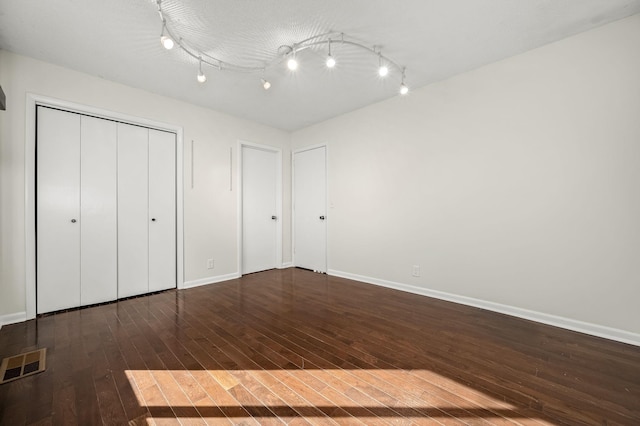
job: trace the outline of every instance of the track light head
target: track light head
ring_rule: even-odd
[[[385,62],[383,62],[383,58],[381,53],[379,51],[378,56],[378,73],[380,77],[385,77],[389,74],[389,69]]]
[[[400,95],[404,95],[408,94],[409,90],[408,86],[406,86],[405,82],[405,78],[406,68],[403,68],[402,71],[402,78],[400,87],[399,91]]]
[[[202,68],[202,60],[203,59],[199,58],[199,71],[197,75],[197,81],[200,83],[205,83],[207,79],[206,75],[203,73]]]
[[[271,87],[271,83],[263,78],[261,81],[263,87],[265,91],[270,89]]]
[[[326,61],[326,66],[329,68],[334,68],[336,64],[336,62],[331,53],[331,39],[329,39],[328,42],[328,53]]]
[[[170,37],[166,36],[162,36],[161,39],[161,43],[164,48],[168,50],[171,50],[174,46],[174,42]]]
[[[174,42],[169,36],[163,35],[160,39],[162,45],[165,49],[170,50],[174,47]]]
[[[287,62],[287,66],[289,69],[289,70],[293,71],[297,70],[299,64],[295,57],[291,57]]]
[[[166,28],[166,22],[164,19],[162,29],[160,40],[161,44],[165,49],[170,50],[174,47],[174,42],[171,37],[165,34]]]
[[[334,68],[336,64],[336,61],[330,53],[329,53],[326,60],[326,66],[329,68]]]

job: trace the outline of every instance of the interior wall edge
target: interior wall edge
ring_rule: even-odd
[[[339,277],[397,290],[483,309],[548,325],[607,339],[640,347],[640,334],[624,330],[591,323],[541,312],[464,296],[454,294],[387,280],[355,274],[347,272],[329,269],[328,275]]]

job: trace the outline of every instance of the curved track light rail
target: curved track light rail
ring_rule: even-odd
[[[167,23],[166,15],[162,8],[162,0],[156,0],[158,13],[162,23],[161,42],[164,47],[169,50],[175,45],[188,55],[197,61],[199,65],[198,72],[198,81],[202,82],[206,81],[202,68],[203,64],[221,71],[228,71],[246,73],[262,73],[261,82],[266,91],[272,85],[264,79],[264,72],[288,59],[290,69],[294,70],[298,67],[296,53],[318,46],[327,45],[328,57],[332,60],[327,62],[327,66],[332,68],[337,63],[331,54],[331,47],[340,44],[352,46],[376,56],[378,58],[379,74],[383,78],[389,71],[389,67],[393,68],[401,77],[400,94],[404,95],[408,93],[408,88],[405,82],[406,68],[381,53],[381,49],[377,46],[367,46],[341,32],[330,32],[313,36],[290,45],[281,45],[272,59],[268,61],[262,66],[250,66],[228,62],[208,54],[190,46],[188,42],[173,31]],[[295,64],[291,63],[292,58]]]

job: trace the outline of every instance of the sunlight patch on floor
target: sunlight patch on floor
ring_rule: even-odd
[[[226,418],[296,418],[352,417],[367,419],[401,418],[419,420],[427,418],[448,418],[453,412],[457,418],[469,417],[498,418],[505,417],[517,407],[492,398],[475,389],[427,370],[375,369],[368,370],[316,369],[278,369],[274,370],[126,370],[126,375],[140,405],[149,409],[149,419],[164,420],[171,418],[199,420],[206,419],[222,421]]]

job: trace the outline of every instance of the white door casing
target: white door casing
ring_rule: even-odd
[[[295,266],[322,272],[327,272],[327,217],[326,213],[327,197],[326,168],[326,146],[320,146],[294,152],[293,167],[294,177],[293,182],[294,262]]]

